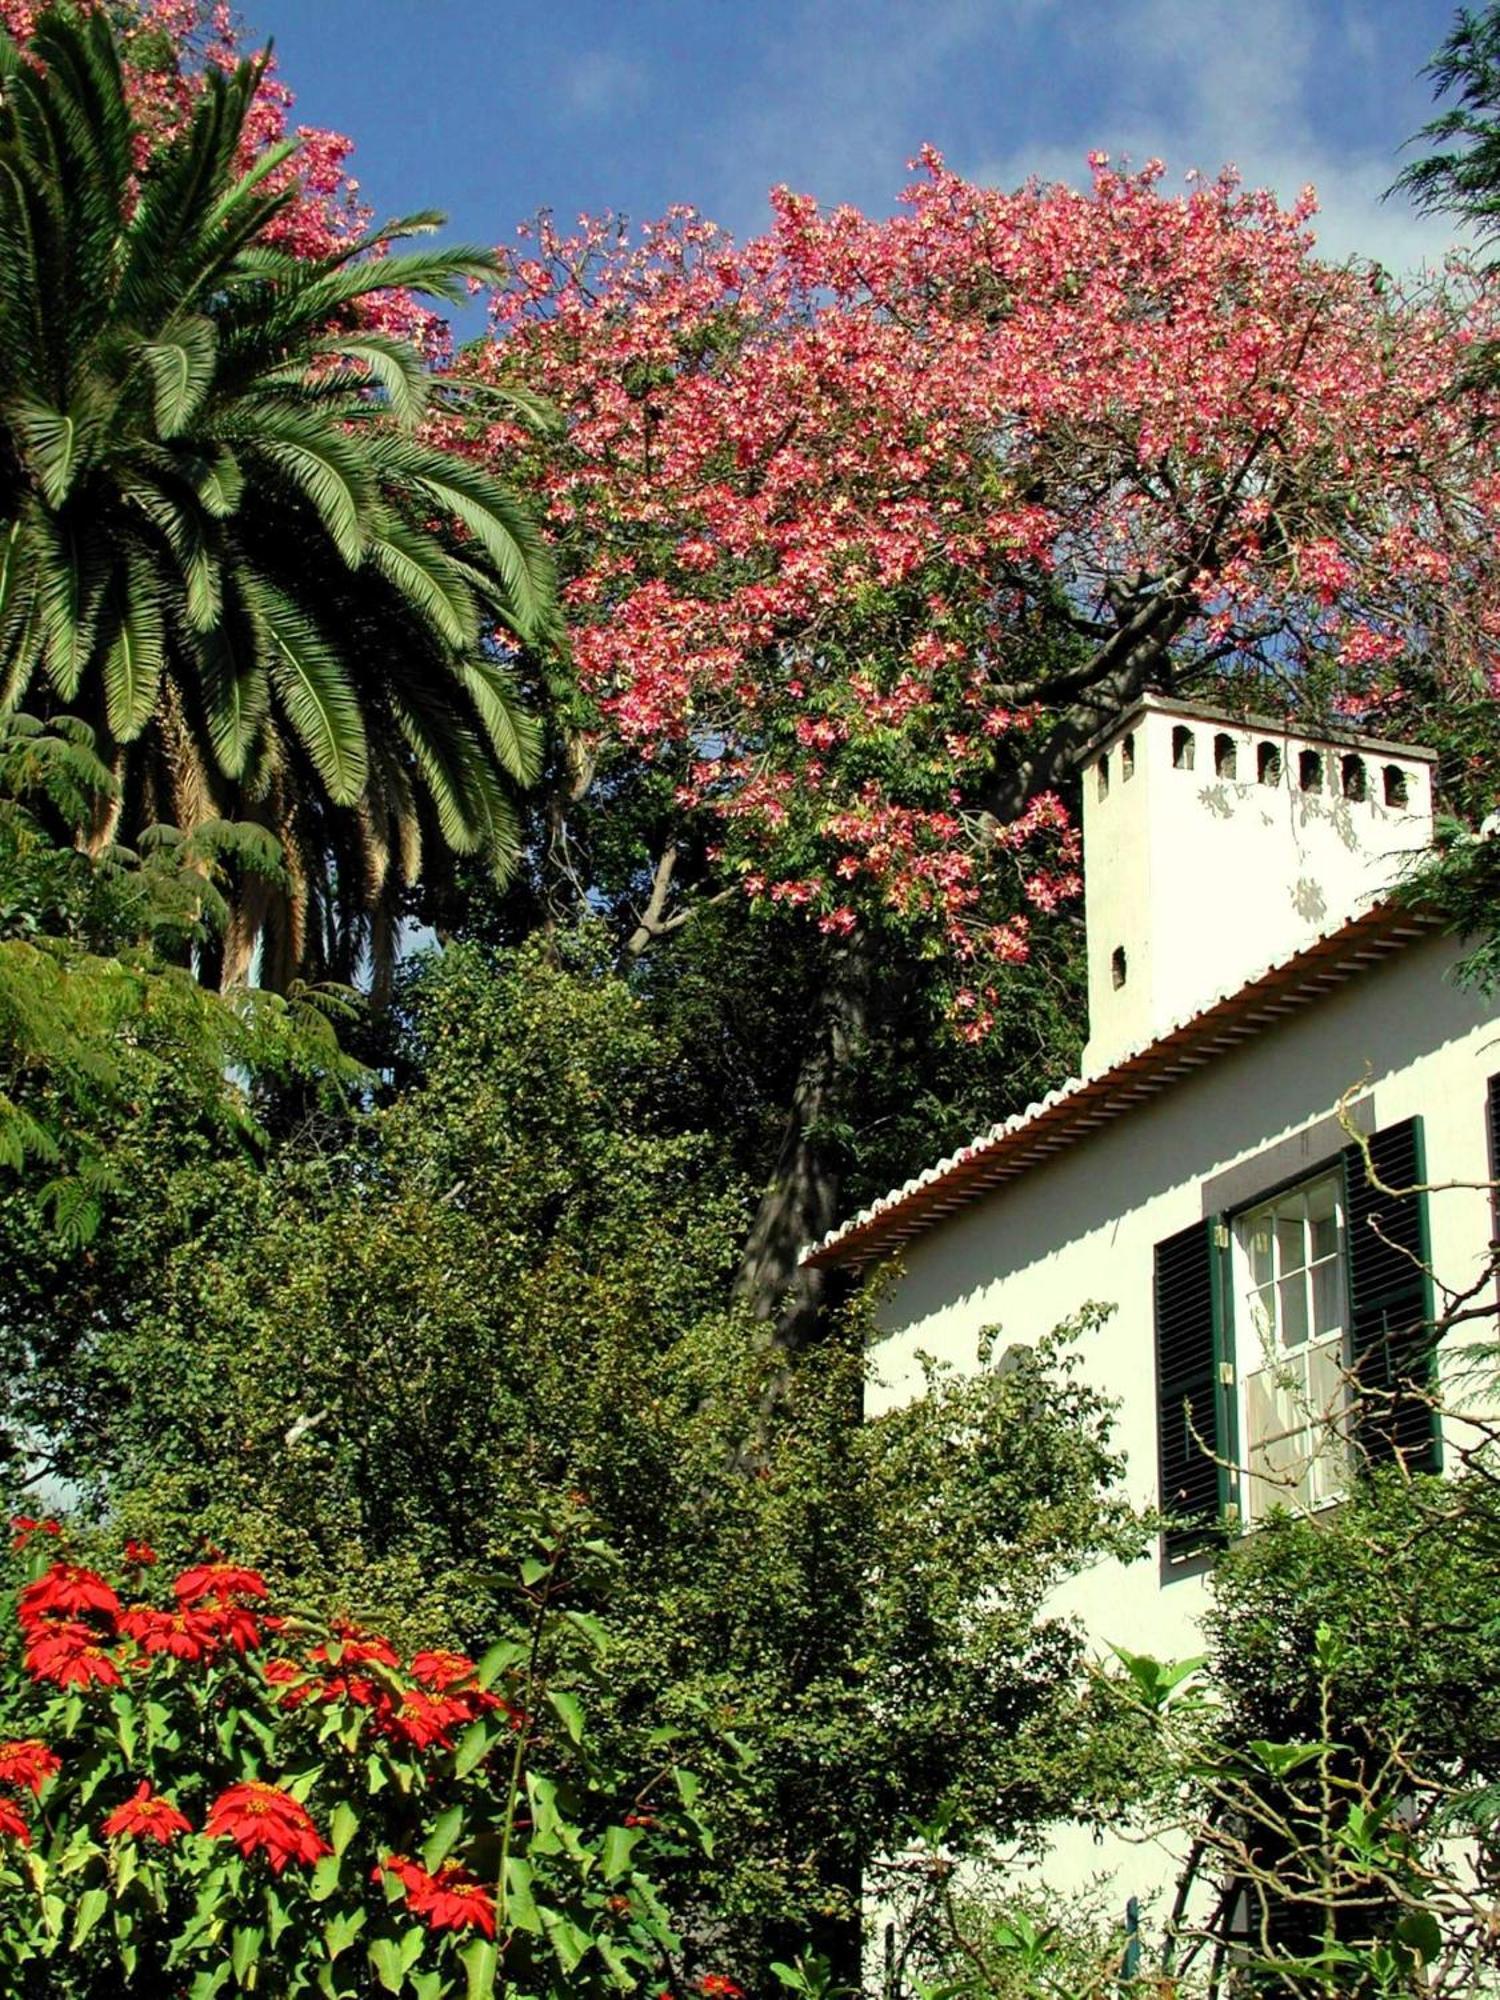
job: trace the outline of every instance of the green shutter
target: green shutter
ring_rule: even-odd
[[[1219,1286],[1213,1222],[1203,1221],[1158,1244],[1155,1249],[1154,1304],[1160,1507],[1175,1523],[1163,1535],[1167,1557],[1182,1558],[1218,1541],[1222,1535],[1223,1474],[1220,1461],[1228,1456],[1230,1445],[1223,1416],[1227,1405],[1220,1378],[1217,1299]]]
[[[1373,1184],[1360,1146],[1347,1148],[1344,1158],[1350,1287],[1351,1363],[1359,1401],[1354,1424],[1354,1441],[1369,1464],[1400,1460],[1412,1471],[1436,1471],[1440,1465],[1440,1438],[1435,1414],[1425,1392],[1434,1380],[1433,1310],[1425,1194],[1418,1190],[1426,1175],[1420,1119],[1415,1118],[1374,1133],[1368,1141],[1370,1168],[1384,1187],[1412,1192],[1387,1194]]]

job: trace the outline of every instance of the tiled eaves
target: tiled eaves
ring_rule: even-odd
[[[1359,973],[1438,927],[1435,917],[1385,900],[1317,940],[1091,1077],[1072,1080],[864,1209],[802,1253],[803,1264],[863,1270],[978,1196],[1014,1178],[1286,1016],[1305,1007]]]

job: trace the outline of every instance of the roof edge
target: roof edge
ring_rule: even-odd
[[[1353,749],[1435,765],[1439,754],[1425,746],[1401,743],[1333,726],[1313,728],[1301,726],[1285,715],[1280,720],[1249,710],[1237,711],[1148,691],[1087,739],[1075,754],[1074,761],[1080,765],[1148,713],[1161,713],[1209,723],[1216,722],[1252,732]]]
[[[1167,1088],[1176,1079],[1345,982],[1359,970],[1444,927],[1436,913],[1385,899],[1098,1073],[1075,1078],[882,1197],[803,1251],[800,1263],[818,1268],[866,1269],[953,1212]]]

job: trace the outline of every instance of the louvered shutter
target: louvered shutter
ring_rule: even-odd
[[[1211,1222],[1202,1222],[1158,1244],[1155,1250],[1154,1301],[1160,1498],[1161,1510],[1178,1521],[1163,1537],[1168,1558],[1185,1556],[1220,1538],[1220,1458],[1223,1454],[1215,1324],[1215,1252]]]
[[[1437,1470],[1440,1462],[1437,1425],[1431,1405],[1423,1393],[1433,1378],[1433,1320],[1425,1195],[1419,1192],[1390,1195],[1371,1184],[1361,1148],[1352,1146],[1345,1153],[1352,1369],[1359,1401],[1354,1427],[1355,1441],[1368,1462],[1378,1463],[1400,1458],[1410,1470]],[[1367,1143],[1374,1174],[1390,1189],[1412,1189],[1426,1178],[1420,1119],[1412,1119],[1373,1134]]]

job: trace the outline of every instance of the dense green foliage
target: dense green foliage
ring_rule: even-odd
[[[674,1885],[680,1908],[729,1927],[737,1957],[752,1966],[765,1933],[847,1912],[860,1861],[945,1806],[964,1844],[1024,1835],[1102,1782],[1089,1765],[1077,1635],[1037,1610],[1049,1585],[1098,1551],[1138,1544],[1134,1523],[1106,1497],[1115,1473],[1107,1410],[1070,1365],[1065,1344],[968,1382],[935,1380],[928,1398],[861,1427],[864,1319],[858,1313],[803,1356],[780,1353],[724,1295],[747,1205],[714,1134],[683,1124],[690,1067],[583,939],[565,965],[535,948],[498,958],[456,949],[418,969],[403,996],[400,1081],[389,1105],[342,1126],[316,1122],[260,1171],[232,1164],[169,1175],[139,1203],[171,1202],[176,1228],[148,1285],[79,1287],[74,1308],[98,1326],[75,1346],[88,1360],[57,1459],[108,1500],[115,1522],[186,1553],[205,1533],[301,1588],[313,1587],[417,1640],[448,1633],[476,1644],[495,1619],[497,1576],[518,1516],[545,1494],[585,1493],[619,1562],[602,1604],[618,1635],[599,1731],[622,1754],[661,1725],[681,1732],[684,1759],[702,1770],[717,1852]],[[145,1220],[122,1216],[118,1244],[157,1243]]]

